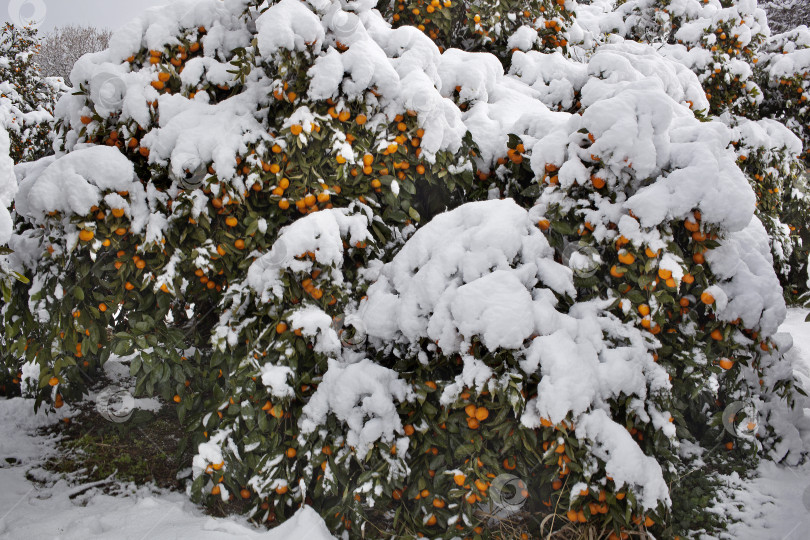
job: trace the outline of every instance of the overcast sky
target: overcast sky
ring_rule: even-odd
[[[149,7],[168,3],[172,0],[0,0],[0,4],[4,21],[18,23],[19,20],[34,17],[37,12],[37,18],[42,17],[42,22],[39,28],[41,32],[47,32],[55,27],[70,24],[87,25],[106,28],[114,30],[139,14]]]

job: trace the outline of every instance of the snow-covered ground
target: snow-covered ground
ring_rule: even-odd
[[[295,538],[317,540],[331,538],[323,522],[312,509],[307,507],[286,523],[270,532],[258,529],[238,517],[220,519],[207,516],[187,498],[185,494],[128,485],[120,486],[125,495],[112,496],[102,493],[103,484],[98,482],[73,486],[36,467],[56,450],[54,440],[36,433],[38,428],[60,421],[58,417],[33,413],[33,401],[21,398],[0,401],[0,539],[105,539],[114,538],[122,540],[159,539],[189,540],[226,538],[264,540],[280,540]],[[33,475],[45,481],[43,485],[31,483],[26,477],[26,472],[33,469]]]
[[[34,484],[25,477],[28,470],[40,478],[44,472],[36,466],[55,451],[55,441],[37,433],[38,428],[58,422],[59,418],[34,413],[31,400],[17,398],[0,401],[0,539],[122,539],[205,539],[224,538],[274,540],[297,538],[312,540],[331,538],[323,522],[311,508],[305,508],[283,525],[270,531],[256,529],[239,516],[223,519],[208,517],[183,494],[135,486],[121,486],[122,496],[105,495],[99,482],[75,486],[54,478],[43,478],[45,484]],[[739,540],[798,540],[808,538],[810,527],[810,464],[790,468],[766,462],[759,467],[757,477],[750,481],[730,478],[731,497],[719,503],[739,521],[731,526],[727,537]],[[810,377],[810,323],[803,322],[808,310],[791,310],[781,330],[792,333],[801,364],[796,367],[801,375]]]
[[[740,521],[730,528],[730,537],[739,540],[801,540],[810,538],[810,463],[797,467],[786,467],[763,461],[759,468],[757,477],[750,482],[729,480],[729,484],[733,491],[733,499],[725,502],[738,504],[723,504]],[[804,322],[809,310],[792,309],[779,331],[791,333],[800,363],[796,368],[799,376],[810,377],[810,323]]]

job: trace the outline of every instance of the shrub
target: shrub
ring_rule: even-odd
[[[79,60],[72,74],[77,93],[62,97],[57,108],[58,155],[20,166],[12,263],[32,274],[32,287],[16,286],[4,305],[3,376],[11,380],[25,361],[39,365],[37,404],[57,408],[79,398],[109,355],[135,354],[129,366],[139,395],[159,395],[175,406],[194,449],[192,496],[197,501],[234,501],[257,522],[283,521],[305,504],[315,507],[336,534],[481,536],[493,510],[503,509],[504,482],[516,489],[526,514],[551,513],[617,537],[630,528],[668,537],[685,533],[669,512],[671,486],[688,465],[677,449],[721,436],[720,416],[726,403],[745,399],[762,405],[767,417],[726,459],[748,466],[744,451],[771,451],[773,459],[797,461],[804,451],[789,418],[805,405],[793,392],[786,342],[775,333],[786,311],[764,227],[755,216],[756,199],[731,144],[737,131],[691,112],[709,107],[697,75],[651,47],[627,41],[597,42],[583,61],[535,51],[510,53],[508,74],[495,56],[453,49],[444,52],[413,26],[392,27],[368,5],[328,2],[214,0],[172,3],[112,37],[109,50]],[[782,159],[778,144],[761,158]]]

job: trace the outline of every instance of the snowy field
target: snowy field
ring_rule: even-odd
[[[31,400],[15,398],[0,402],[0,539],[104,539],[112,537],[129,540],[152,539],[206,539],[223,538],[277,540],[292,538],[315,540],[331,537],[324,524],[311,508],[306,508],[280,527],[268,532],[255,529],[245,520],[237,517],[213,518],[205,515],[184,494],[128,485],[119,486],[122,496],[104,495],[106,484],[98,482],[73,486],[38,468],[38,464],[55,452],[55,441],[36,434],[37,429],[59,421],[42,413],[34,414]],[[730,527],[728,538],[740,540],[798,540],[807,538],[810,527],[810,464],[792,468],[763,463],[752,481],[729,478],[730,497],[718,505],[741,521]],[[810,377],[810,323],[803,322],[808,310],[791,310],[781,330],[792,334],[801,363],[798,367],[799,376]],[[26,472],[44,481],[35,485],[26,478]]]

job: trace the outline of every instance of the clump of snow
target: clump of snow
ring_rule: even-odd
[[[280,298],[283,294],[284,288],[281,279],[282,274],[287,271],[298,272],[311,271],[313,262],[308,259],[296,258],[308,252],[315,253],[315,260],[321,265],[337,267],[332,276],[338,285],[343,281],[340,271],[344,255],[343,237],[352,245],[371,239],[368,216],[362,212],[353,212],[348,209],[331,209],[315,213],[298,220],[281,230],[276,241],[270,250],[251,265],[248,271],[246,282],[261,298],[261,302],[268,302],[273,297]]]
[[[117,191],[144,192],[143,187],[136,179],[133,164],[116,147],[96,146],[88,146],[65,155],[58,159],[46,159],[17,168],[21,174],[19,195],[16,200],[17,211],[23,215],[36,219],[43,219],[46,213],[56,211],[70,214],[87,215],[92,207],[99,204],[105,191]],[[141,230],[148,217],[145,213],[133,221],[133,227],[138,222]]]
[[[300,426],[303,434],[312,433],[325,423],[328,414],[333,414],[347,426],[346,443],[355,448],[358,456],[361,460],[378,440],[389,443],[403,430],[397,409],[397,403],[414,400],[413,390],[400,378],[398,373],[367,359],[351,364],[330,359],[328,368],[319,387],[304,408]]]
[[[731,321],[740,317],[747,328],[760,329],[765,336],[773,335],[786,316],[786,307],[779,282],[773,270],[773,260],[771,256],[768,236],[760,221],[755,216],[745,229],[733,233],[716,248],[707,252],[706,259],[712,271],[720,279],[718,286],[729,300],[725,306],[718,305],[718,315],[722,320]]]
[[[9,155],[10,143],[8,133],[4,127],[0,125],[0,245],[6,244],[11,236],[12,228],[12,221],[8,209],[11,204],[18,189],[17,182],[14,172],[14,165],[12,160]]]

